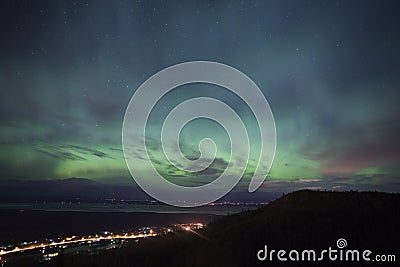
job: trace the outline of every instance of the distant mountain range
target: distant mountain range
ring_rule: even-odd
[[[29,180],[8,180],[10,181],[0,183],[0,202],[20,202],[43,201],[92,201],[108,199],[113,199],[120,200],[124,199],[137,200],[145,200],[150,198],[136,186],[118,185],[112,185],[100,183],[89,179],[79,178],[67,178],[69,179],[53,180],[37,180],[33,181]]]
[[[69,178],[67,179],[39,180],[13,179],[0,182],[0,202],[21,202],[44,201],[79,201],[84,202],[101,201],[107,199],[115,199],[116,201],[125,200],[135,200],[139,201],[154,200],[145,193],[135,184],[129,185],[118,185],[106,184],[83,178]],[[270,202],[278,197],[283,193],[275,192],[258,192],[250,194],[244,191],[234,190],[219,201],[250,202]]]

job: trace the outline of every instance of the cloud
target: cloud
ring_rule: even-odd
[[[60,147],[66,148],[70,148],[80,153],[88,155],[92,155],[96,156],[100,158],[112,158],[111,156],[103,152],[96,149],[94,149],[86,147],[75,145],[69,145],[67,146],[62,146]]]
[[[88,159],[87,156],[95,156],[101,158],[108,158],[113,159],[111,156],[99,150],[91,148],[81,146],[77,145],[73,145],[61,145],[57,146],[51,145],[41,145],[35,149],[35,151],[45,155],[52,158],[60,160],[77,160],[82,161]]]
[[[43,154],[47,155],[47,156],[55,158],[61,160],[86,160],[86,159],[82,157],[72,153],[63,151],[60,151],[56,148],[51,148],[46,150],[41,148],[37,148],[36,151]]]

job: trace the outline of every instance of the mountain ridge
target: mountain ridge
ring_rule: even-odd
[[[34,180],[28,178],[20,179],[15,179],[2,180],[0,183],[0,191],[3,192],[0,196],[0,203],[4,203],[45,201],[49,202],[68,201],[79,201],[90,202],[107,199],[124,200],[136,200],[141,201],[154,200],[143,191],[132,181],[132,185],[116,184],[112,184],[99,182],[92,179],[71,177],[72,178],[58,179]],[[281,192],[262,192],[248,193],[246,189],[241,189],[239,186],[217,201],[250,202],[269,202],[274,200],[282,194]]]

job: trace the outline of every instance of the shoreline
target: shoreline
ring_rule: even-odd
[[[173,206],[162,204],[147,204],[125,203],[101,203],[81,202],[83,203],[75,202],[22,202],[20,203],[0,203],[0,210],[27,210],[50,211],[59,211],[90,212],[134,212],[157,213],[175,214],[186,213],[192,213],[194,214],[199,213],[219,215],[226,215],[236,213],[247,210],[258,208],[267,203],[257,204],[246,204],[212,205],[190,208],[175,207]]]
[[[221,215],[217,215],[201,213],[167,213],[145,212],[113,212],[61,211],[23,210],[13,209],[0,209],[0,245],[16,244],[17,242],[32,241],[47,238],[53,238],[70,235],[95,234],[104,231],[119,231],[134,230],[143,227],[148,227],[167,226],[180,223],[201,223],[205,225],[222,217]]]

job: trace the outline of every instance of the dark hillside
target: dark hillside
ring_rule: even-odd
[[[400,259],[399,251],[400,195],[374,192],[331,192],[299,191],[287,195],[262,208],[225,217],[211,224],[196,235],[188,232],[176,233],[136,243],[119,250],[104,252],[94,256],[84,255],[66,256],[59,264],[66,266],[251,266],[255,265],[272,266],[298,266],[300,262],[279,262],[275,256],[274,261],[261,262],[257,260],[257,252],[267,244],[269,249],[285,249],[288,253],[292,249],[315,249],[319,254],[322,249],[337,249],[336,242],[340,237],[346,239],[348,245],[343,249],[356,249],[360,251],[367,249],[372,251],[371,258],[378,254],[394,254],[398,263]],[[376,262],[332,262],[328,260],[316,265],[343,266],[376,266]],[[385,263],[384,265],[396,266],[396,263]]]

